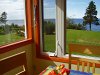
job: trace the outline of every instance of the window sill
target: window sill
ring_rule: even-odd
[[[55,61],[55,62],[68,63],[69,62],[69,58],[67,53],[66,55],[62,57],[50,56],[47,54],[41,54],[38,56],[36,57],[42,59],[46,60]],[[98,57],[93,57],[87,56],[77,55],[71,55],[73,56],[81,58],[87,58],[88,57],[88,59],[98,60],[96,61],[100,62],[100,58]],[[72,64],[77,64],[77,61],[72,61]],[[100,68],[100,64],[97,63],[96,66],[98,68]]]
[[[32,39],[26,39],[28,40],[24,40],[17,42],[13,43],[3,46],[0,47],[0,54],[10,51],[23,46],[27,45],[32,43]]]
[[[100,57],[96,57],[88,56],[83,55],[85,56],[81,55],[76,55],[72,54],[73,57],[84,58],[86,58],[94,60],[100,61]],[[67,53],[64,57],[64,58],[69,56]]]

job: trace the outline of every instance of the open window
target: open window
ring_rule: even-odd
[[[36,11],[38,10],[37,14],[36,17],[37,15],[36,24],[37,22],[36,27],[36,31],[35,29],[36,33],[36,44],[37,56],[39,56],[39,55],[44,57],[44,55],[48,55],[49,57],[50,58],[51,58],[50,56],[57,57],[61,57],[66,58],[67,54],[69,53],[68,44],[72,43],[90,45],[99,45],[96,40],[99,40],[99,38],[94,38],[95,35],[99,35],[99,32],[96,31],[95,33],[93,30],[93,34],[91,37],[91,31],[87,30],[85,30],[85,26],[81,24],[82,23],[84,22],[80,21],[80,19],[77,24],[76,22],[75,24],[75,19],[79,19],[80,17],[80,15],[82,19],[83,18],[85,14],[86,8],[85,6],[87,5],[88,7],[88,2],[84,3],[86,2],[76,2],[72,0],[66,0],[68,1],[64,0],[63,1],[61,0],[39,0],[39,6]],[[51,29],[52,28],[56,29],[55,30],[51,32],[50,30],[53,30]],[[84,57],[84,54],[78,55],[79,57],[83,55]],[[89,42],[90,38],[91,40],[93,37],[93,40]],[[47,27],[48,32],[47,34],[46,28]],[[82,7],[84,9],[81,9],[81,5]],[[48,26],[52,25],[50,26],[52,27],[51,28]],[[80,24],[79,21],[81,22]],[[70,29],[73,28],[75,29]],[[86,33],[89,32],[88,34]],[[85,41],[86,40],[88,41]],[[96,43],[93,43],[94,42]]]
[[[42,24],[39,26],[41,26],[40,29],[41,27],[41,32],[40,33],[42,37],[41,36],[41,40],[40,38],[42,44],[41,45],[42,49],[43,48],[42,52],[50,52],[55,53],[56,47],[56,29],[55,31],[56,25],[55,26],[56,22],[55,20],[56,16],[56,0],[51,1],[49,0],[43,0],[42,3],[43,8],[42,9]]]
[[[65,12],[66,5],[65,7],[66,3],[66,0],[60,1],[62,0],[51,0],[53,1],[49,0],[40,0],[39,2],[39,6],[40,6],[39,10],[40,14],[39,12],[40,17],[39,20],[40,18],[39,24],[40,22],[40,45],[41,53],[44,54],[48,54],[50,56],[56,56],[60,57],[64,56],[65,50],[65,41],[64,43],[65,37],[64,38],[65,34],[65,21],[66,17],[65,19],[66,11]]]

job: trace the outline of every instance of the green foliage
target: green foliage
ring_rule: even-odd
[[[25,29],[23,24],[23,26],[19,26],[16,24],[12,23],[10,26],[10,31],[11,33],[15,33],[19,36],[24,36]]]
[[[54,34],[55,30],[55,24],[49,21],[44,21],[44,32],[47,34]]]
[[[90,31],[91,29],[91,24],[99,25],[99,22],[97,21],[99,21],[97,17],[95,16],[97,16],[97,12],[95,2],[91,1],[89,4],[89,5],[86,10],[85,16],[83,18],[83,23],[84,25],[89,24],[90,26]]]
[[[5,25],[4,28],[0,29],[1,34],[8,34],[9,32],[9,28],[8,27],[10,26],[6,25],[7,19],[7,13],[6,12],[2,12],[2,14],[0,16],[0,23],[4,24]]]
[[[16,24],[13,23],[10,25],[5,24],[7,25],[1,25],[0,28],[0,34],[4,35],[5,34],[14,33],[20,36],[24,36],[25,29],[23,24],[23,26],[19,26]],[[5,29],[6,27],[6,31]]]
[[[17,35],[20,36],[24,36],[24,31],[21,31],[21,30],[17,32]]]
[[[4,30],[4,26],[2,24],[0,27],[0,34],[4,35],[5,34]]]
[[[7,14],[8,13],[4,12],[0,15],[0,23],[4,23],[6,26],[7,18]]]
[[[81,30],[85,30],[86,29],[85,26],[79,23],[80,24],[75,24],[72,19],[68,18],[67,19],[67,29],[72,29]]]

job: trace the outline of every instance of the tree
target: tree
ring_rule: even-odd
[[[6,24],[7,20],[7,14],[8,13],[4,12],[0,15],[0,23],[2,23],[6,26],[4,26],[4,30],[5,34],[9,33],[9,26]]]
[[[66,28],[68,29],[72,29],[81,30],[86,30],[85,26],[83,24],[77,23],[79,24],[74,23],[73,19],[67,18],[67,24]]]
[[[4,23],[6,26],[7,18],[7,13],[5,12],[4,11],[1,15],[0,19],[0,23]]]
[[[44,32],[47,34],[54,34],[55,30],[55,24],[53,22],[47,21],[49,22],[45,21],[44,22]]]
[[[89,4],[89,5],[86,10],[85,16],[83,18],[83,23],[84,25],[89,24],[90,30],[91,32],[91,26],[92,24],[99,25],[99,22],[97,21],[99,21],[97,17],[95,16],[97,16],[97,12],[95,2],[91,1]]]

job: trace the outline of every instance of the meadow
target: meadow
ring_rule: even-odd
[[[92,45],[96,45],[100,46],[100,32],[93,31],[81,30],[67,29],[66,32],[66,38],[65,36],[66,40],[65,43],[66,41],[66,53],[68,53],[68,44],[71,43],[85,44]],[[56,48],[56,43],[55,40],[56,42],[56,38],[55,34],[49,35],[44,34],[44,51],[47,52],[55,52]],[[0,35],[0,45],[3,45],[18,41],[24,39],[24,37],[23,36],[19,36],[15,34],[8,34],[4,35]]]
[[[16,35],[15,33],[12,33],[10,34],[1,35],[0,33],[0,45],[4,45],[7,44],[18,41],[24,39],[24,37]]]
[[[99,47],[100,43],[100,32],[93,31],[81,30],[67,29],[66,32],[66,42],[65,40],[66,44],[66,51],[68,54],[68,44],[71,43],[76,43],[83,44],[94,45],[98,45]],[[56,47],[55,43],[56,45],[55,38],[56,38],[55,35],[44,35],[44,51],[46,51],[47,53],[47,51],[51,52],[55,52]]]

